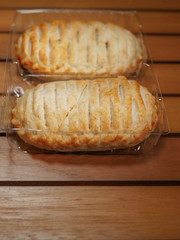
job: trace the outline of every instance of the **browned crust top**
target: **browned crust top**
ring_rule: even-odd
[[[118,77],[120,78],[88,80],[51,82],[38,85],[32,89],[26,90],[23,96],[17,99],[15,106],[12,112],[12,123],[15,128],[19,128],[18,134],[23,139],[31,144],[41,148],[56,150],[64,150],[68,149],[83,150],[94,149],[92,150],[119,148],[133,146],[142,141],[153,131],[158,121],[157,110],[155,99],[152,95],[146,88],[141,86],[135,80],[128,80],[124,77]]]
[[[134,73],[137,69],[143,57],[143,53],[142,46],[139,39],[129,31],[117,25],[110,23],[104,23],[96,21],[72,21],[68,22],[64,21],[53,21],[49,23],[45,22],[27,29],[18,39],[16,47],[16,54],[22,66],[31,72],[38,73],[64,75],[81,75],[95,77],[99,76],[120,75]]]

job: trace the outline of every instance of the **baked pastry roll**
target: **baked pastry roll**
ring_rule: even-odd
[[[33,88],[26,90],[23,96],[16,99],[15,107],[12,111],[12,124],[14,128],[19,129],[16,133],[26,142],[40,148],[59,151],[94,151],[116,149],[131,147],[139,143],[149,136],[154,129],[158,121],[157,108],[154,96],[144,87],[139,85],[135,80],[127,80],[124,76],[111,79],[104,79],[71,81],[57,81],[40,84]]]
[[[41,75],[41,78],[49,80],[70,78],[69,79],[81,78],[81,79],[113,76],[122,75],[129,75],[137,72],[140,67],[143,57],[144,48],[141,40],[128,30],[111,23],[104,23],[96,21],[72,21],[68,22],[62,21],[53,21],[49,23],[45,22],[34,26],[24,32],[18,39],[16,47],[16,54],[21,65],[30,72]]]

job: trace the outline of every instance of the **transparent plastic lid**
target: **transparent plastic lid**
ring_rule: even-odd
[[[107,11],[75,10],[19,10],[16,12],[12,26],[12,32],[9,45],[9,51],[7,59],[10,59],[7,64],[6,68],[5,83],[5,90],[6,92],[4,110],[4,130],[5,128],[11,144],[15,141],[19,142],[20,149],[25,149],[25,151],[32,150],[33,147],[19,139],[16,133],[17,133],[23,129],[12,127],[12,110],[15,105],[16,99],[22,96],[25,91],[45,82],[52,81],[51,76],[43,73],[29,72],[20,64],[16,56],[15,50],[15,46],[19,35],[27,29],[34,25],[55,20],[74,21],[72,20],[87,21],[94,21],[109,22],[126,28],[142,40],[144,48],[144,57],[140,65],[136,72],[126,77],[131,80],[135,80],[141,85],[147,88],[155,98],[158,110],[158,122],[155,129],[151,132],[146,132],[147,137],[140,143],[135,146],[127,148],[121,151],[123,154],[132,152],[135,153],[148,150],[155,146],[160,136],[169,132],[168,123],[162,96],[160,91],[158,82],[153,71],[153,65],[148,53],[149,51],[143,37],[141,30],[142,26],[135,11]],[[84,134],[81,131],[73,132],[60,131],[55,133],[61,136],[73,134],[80,135]],[[82,79],[82,75],[78,74],[75,78],[73,75],[63,75],[62,80],[67,80]],[[32,132],[36,135],[43,131],[46,132],[50,132],[50,130],[32,129],[25,129],[26,132]],[[116,134],[127,134],[125,135],[139,134],[138,130],[132,133],[127,130],[116,132]],[[75,148],[65,148],[61,151],[79,151]],[[110,131],[111,132],[99,132],[100,135],[111,134],[115,133]],[[59,81],[59,76],[53,75],[54,79]],[[112,77],[111,73],[106,76],[101,76],[104,78]],[[104,149],[99,146],[99,150]],[[92,131],[88,134],[94,134]]]
[[[82,10],[19,10],[15,15],[12,27],[12,34],[10,46],[10,55],[9,57],[16,66],[22,78],[27,79],[36,77],[47,81],[52,80],[79,79],[91,79],[97,77],[114,77],[121,73],[129,77],[138,75],[141,69],[142,63],[146,62],[147,58],[147,54],[144,40],[141,31],[141,26],[136,11],[114,11]],[[56,24],[56,28],[49,25],[46,27],[51,29],[46,32],[51,31],[47,40],[46,47],[48,52],[52,51],[50,58],[52,58],[53,52],[52,42],[58,40],[58,48],[68,53],[67,60],[61,60],[61,52],[59,58],[60,60],[55,64],[53,59],[53,65],[50,69],[49,64],[44,63],[37,67],[37,64],[30,63],[29,69],[24,66],[17,56],[14,45],[17,45],[19,36],[25,31],[35,25],[41,26],[41,24],[45,22],[50,23],[53,21],[63,21],[63,24]],[[110,64],[109,57],[117,52],[112,48],[116,41],[117,27],[122,27],[130,31],[138,40],[137,44],[141,47],[141,57],[137,59],[138,63],[130,63],[130,67],[125,70],[112,70],[115,66],[117,60],[114,61],[114,65],[111,65],[111,71],[106,69],[106,65]],[[38,27],[38,30],[32,30],[34,31],[30,37],[23,41],[28,41],[29,45],[25,51],[30,51],[30,56],[32,49],[32,42],[35,38],[34,34],[37,34],[36,38],[41,38],[45,27]],[[90,62],[91,52],[98,51],[102,51],[103,48],[103,54],[107,56],[107,64],[105,58],[104,60],[101,53],[99,56],[92,56],[93,60]],[[126,34],[127,41],[128,45],[127,50],[132,47],[133,48],[132,44],[128,42],[131,41],[129,34]],[[95,23],[94,28],[92,22],[98,22],[105,25],[99,25]],[[38,52],[40,55],[36,61],[45,57]],[[92,44],[93,35],[95,39],[96,44]],[[111,26],[108,26],[108,24],[114,24],[114,31]],[[109,32],[113,32],[114,36],[110,37]],[[82,51],[85,51],[86,58],[83,56]],[[67,44],[64,44],[63,39],[67,40]],[[85,72],[83,72],[82,68],[87,68]],[[76,25],[75,21],[80,23],[80,25]],[[96,64],[94,58],[98,57]],[[137,46],[134,46],[136,49],[132,50],[138,51],[137,50]],[[51,36],[53,34],[58,36],[53,36],[53,40]],[[57,50],[54,55],[59,54]],[[121,63],[124,69],[125,64]],[[135,67],[132,65],[138,65]],[[46,67],[47,69],[43,71]]]

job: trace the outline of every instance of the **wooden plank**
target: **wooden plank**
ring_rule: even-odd
[[[138,13],[142,24],[142,31],[146,33],[169,33],[167,34],[174,33],[180,33],[180,12],[159,12],[161,11],[155,12],[145,12],[141,11]]]
[[[145,11],[138,11],[138,13],[143,29],[142,27],[143,32],[148,33],[171,33],[175,34],[180,33],[180,20],[179,22],[180,16],[180,12],[170,12],[154,11],[156,12],[150,11],[151,12]],[[0,14],[1,18],[0,25],[0,32],[5,31],[10,31],[10,27],[12,22],[15,11],[14,9],[0,9]]]
[[[5,67],[6,63],[4,62],[0,62],[0,77],[1,75],[0,80],[0,93],[3,93],[5,88],[4,86],[5,84],[5,73],[6,75],[5,71]]]
[[[180,51],[178,51],[179,48],[180,36],[156,36],[148,35],[150,36],[146,36],[145,39],[149,48],[151,55],[153,61],[180,61]],[[8,46],[9,38],[9,34],[7,33],[0,33],[0,59],[6,59],[7,57]]]
[[[0,9],[0,14],[1,18],[0,25],[0,29],[1,33],[3,31],[10,31],[10,29],[12,22],[15,11],[15,10]]]
[[[180,110],[179,112],[180,106],[180,97],[164,97],[165,107],[166,109],[169,122],[170,131],[171,133],[174,132],[174,133],[177,132],[179,133],[180,131]]]
[[[0,197],[0,218],[1,222],[0,227],[0,235],[2,239],[83,239],[87,240],[94,239],[100,239],[104,240],[111,239],[122,239],[126,240],[131,239],[180,239],[180,187],[100,187],[96,186],[90,187],[83,186],[79,187],[67,187],[0,187]]]
[[[164,64],[166,63],[161,64],[155,63],[157,64],[153,64],[154,72],[158,80],[162,94],[180,94],[180,78],[179,80],[180,72],[180,64]],[[0,93],[2,93],[4,88],[4,80],[5,62],[0,62],[0,76],[2,76],[0,79]]]
[[[73,8],[102,8],[107,9],[105,8],[118,9],[153,9],[176,10],[180,9],[180,5],[178,0],[150,0],[152,1],[137,0],[132,2],[131,0],[122,1],[114,0],[109,1],[99,0],[84,1],[78,0],[64,0],[58,1],[60,0],[53,0],[55,1],[51,2],[48,0],[44,0],[38,1],[34,0],[28,1],[18,0],[14,2],[13,0],[1,0],[0,4],[0,8],[43,8],[56,8],[68,8],[66,7]]]
[[[113,154],[109,155],[103,154],[63,154],[33,153],[28,153],[24,152],[18,148],[19,146],[15,140],[0,136],[0,153],[1,170],[0,181],[7,181],[11,180],[18,181],[64,181],[81,181],[85,180],[90,181],[101,181],[117,180],[124,181],[135,180],[140,181],[153,180],[157,181],[162,180],[180,180],[180,138],[176,137],[162,137],[159,141],[156,147],[152,151],[142,155],[123,155]]]
[[[180,72],[180,64],[153,64],[154,72],[158,80],[162,94],[180,94],[180,78],[179,80]]]
[[[180,53],[179,48],[180,36],[156,36],[148,35],[150,36],[146,36],[145,38],[149,47],[150,52],[152,60],[155,61],[180,61]]]
[[[9,47],[8,45],[9,41],[9,37],[10,35],[6,33],[0,33],[0,59],[6,60],[8,52],[8,47]]]

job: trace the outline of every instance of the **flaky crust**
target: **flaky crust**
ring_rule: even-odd
[[[109,79],[83,80],[75,81],[59,81],[40,84],[33,88],[25,91],[24,95],[16,100],[16,104],[12,112],[12,123],[14,128],[19,129],[17,133],[24,141],[40,148],[59,151],[94,151],[125,148],[134,146],[147,138],[154,129],[158,121],[157,110],[155,99],[152,95],[146,88],[141,86],[135,80],[128,80],[124,77]]]
[[[104,23],[96,21],[72,21],[68,22],[62,21],[53,21],[49,23],[45,22],[34,26],[24,32],[18,39],[16,47],[16,54],[21,65],[30,72],[41,75],[41,78],[46,80],[63,79],[70,77],[70,79],[79,78],[84,79],[86,78],[105,77],[121,75],[128,75],[136,72],[140,67],[142,61],[143,55],[142,41],[129,31],[117,25],[110,23]]]

